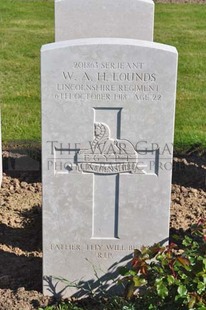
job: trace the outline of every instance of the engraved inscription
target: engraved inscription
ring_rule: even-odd
[[[78,69],[123,69],[121,70],[130,69],[142,69],[144,64],[143,62],[136,62],[131,63],[127,62],[89,62],[83,62],[79,61],[81,62],[74,62],[73,64],[73,68]]]
[[[159,86],[158,75],[156,72],[151,71],[148,65],[142,62],[136,62],[132,63],[128,62],[80,62],[82,61],[72,63],[60,73],[59,80],[55,86],[54,93],[54,97],[57,102],[62,103],[73,101],[84,100],[84,102],[89,101],[118,101],[135,100],[136,102],[143,101],[143,102],[150,101],[158,102],[162,100],[161,90]]]
[[[135,251],[133,250],[139,247],[134,245],[112,244],[97,244],[99,243],[91,244],[79,244],[73,243],[69,244],[59,243],[51,243],[50,246],[50,250],[53,251],[59,251],[64,252],[62,251],[73,252],[80,252],[78,251],[87,252],[91,252],[99,259],[108,259],[113,257],[120,252],[131,252]]]

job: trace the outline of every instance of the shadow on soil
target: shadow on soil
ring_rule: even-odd
[[[41,279],[42,275],[42,259],[38,257],[27,257],[24,255],[19,255],[1,250],[0,251],[0,289],[8,289],[15,290],[21,287],[25,287],[26,290],[36,290],[40,292],[42,289]]]
[[[188,155],[190,156],[174,157],[173,166],[173,174],[172,183],[186,187],[192,187],[197,189],[201,189],[205,190],[206,188],[206,154],[201,157],[196,155]]]
[[[21,212],[21,217],[24,217],[23,221],[24,223],[22,228],[14,228],[2,223],[0,225],[0,244],[4,244],[8,246],[15,247],[19,248],[20,250],[28,252],[35,251],[41,252],[42,248],[42,214],[40,206],[34,206],[33,208],[25,212]]]
[[[0,289],[8,289],[15,290],[23,286],[27,290],[36,290],[40,292],[42,291],[42,257],[35,257],[35,252],[38,254],[41,250],[42,246],[41,207],[39,206],[34,206],[33,208],[21,214],[25,220],[23,220],[24,224],[22,228],[13,228],[4,224],[0,224],[0,242],[3,246],[3,248],[0,252]],[[15,248],[15,253],[9,251]],[[33,252],[32,255],[27,252]]]
[[[21,181],[24,181],[28,183],[32,183],[41,182],[41,149],[39,143],[30,143],[24,144],[26,143],[19,142],[19,144],[11,144],[3,147],[3,171],[7,175],[12,177],[17,178]]]

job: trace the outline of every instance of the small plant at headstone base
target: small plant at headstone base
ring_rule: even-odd
[[[112,296],[114,297],[109,297],[108,299],[104,299],[100,298],[88,301],[80,301],[82,300],[76,301],[67,301],[63,302],[63,301],[55,305],[44,307],[46,308],[40,308],[37,310],[137,310],[135,304],[130,301],[128,301],[121,297],[117,296]],[[140,309],[143,310],[147,310],[145,309]]]
[[[40,308],[37,310],[83,310],[83,308],[81,308],[70,302],[62,302],[56,305],[48,306],[45,308]]]
[[[151,246],[141,248],[141,250],[135,250],[133,259],[131,263],[131,268],[123,267],[119,269],[122,276],[119,282],[125,285],[125,295],[127,299],[135,301],[137,309],[141,309],[158,310],[162,309],[167,310],[191,309],[206,310],[206,220],[201,220],[195,225],[191,226],[188,234],[184,236],[174,235],[172,237],[175,242],[171,242],[168,246],[162,246],[158,244]]]

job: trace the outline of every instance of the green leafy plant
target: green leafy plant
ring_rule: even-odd
[[[195,310],[206,310],[206,220],[200,220],[197,224],[192,226],[184,235],[178,234],[172,236],[173,241],[168,245],[164,246],[157,244],[147,247],[142,247],[141,250],[135,250],[130,268],[124,267],[120,268],[121,278],[119,282],[125,286],[125,298],[118,296],[105,296],[101,298],[97,298],[93,296],[83,300],[67,301],[61,301],[54,305],[43,308],[47,310],[115,310],[184,310],[188,309]]]
[[[52,306],[48,306],[44,308],[40,308],[37,310],[137,310],[135,303],[131,301],[129,301],[122,297],[118,296],[112,296],[108,297],[92,298],[88,298],[81,300],[68,301],[63,301],[57,304]]]
[[[174,234],[173,238],[175,241],[166,246],[161,246],[159,243],[148,247],[144,247],[140,250],[135,250],[133,259],[131,263],[131,268],[124,267],[119,270],[122,276],[120,282],[125,285],[125,294],[127,299],[136,299],[142,309],[191,309],[206,310],[206,220],[200,220],[197,224],[192,226],[188,234],[182,237]]]
[[[58,304],[59,305],[48,306],[45,308],[40,308],[37,310],[82,310],[84,309],[77,306],[71,302],[62,302]]]

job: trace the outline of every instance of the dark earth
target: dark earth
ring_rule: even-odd
[[[49,298],[42,296],[42,226],[42,207],[41,202],[42,192],[41,175],[39,167],[40,159],[37,153],[37,160],[31,159],[31,154],[29,154],[3,151],[4,173],[0,197],[0,215],[1,219],[0,226],[0,310],[25,310],[36,309],[49,303]],[[193,154],[182,157],[174,157],[171,213],[170,232],[177,232],[186,233],[191,224],[196,223],[201,218],[206,217],[206,154],[199,156]],[[36,171],[28,171],[29,166],[36,169]]]

